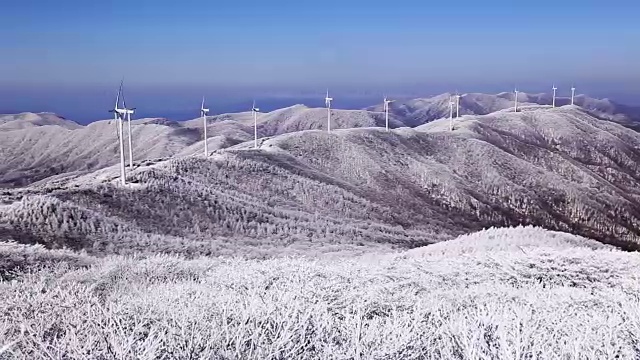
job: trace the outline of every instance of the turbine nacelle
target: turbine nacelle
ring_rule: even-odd
[[[391,100],[385,97],[384,100],[384,109],[385,111],[389,110],[389,104],[394,102],[396,100]]]
[[[202,116],[206,115],[209,111],[209,109],[204,107],[205,102],[205,98],[203,96],[202,100],[201,109],[201,116]]]
[[[108,112],[117,114],[119,118],[120,117],[126,114],[126,109],[115,108],[117,109],[108,110]]]

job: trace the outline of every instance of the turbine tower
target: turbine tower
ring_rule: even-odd
[[[456,96],[455,94],[456,100],[456,118],[459,118],[459,114],[460,98],[461,97],[456,90]]]
[[[254,118],[254,148],[257,148],[258,146],[257,127],[257,114],[260,110],[260,109],[256,107],[255,100],[254,100],[252,108],[252,110]]]
[[[389,104],[395,101],[393,100],[389,100],[385,95],[384,99],[384,103],[385,119],[385,123],[386,131],[389,131]]]
[[[518,110],[518,93],[519,93],[516,87],[515,92],[515,99],[514,112],[517,112]]]
[[[556,88],[554,84],[552,88],[553,92],[552,103],[552,107],[555,108],[556,99],[556,95],[557,87]]]
[[[453,98],[451,95],[449,100],[450,114],[450,118],[449,116],[450,124],[450,131],[453,131],[453,104],[454,106]]]
[[[204,139],[204,149],[205,157],[209,156],[208,147],[207,126],[207,115],[209,111],[209,109],[204,107],[205,99],[203,96],[202,101],[200,114],[203,119]]]
[[[571,105],[574,105],[575,90],[576,90],[575,86],[572,85],[571,92]]]
[[[123,91],[122,92],[121,97],[122,95],[123,111],[124,115],[126,115],[128,126],[128,138],[129,160],[129,168],[133,170],[133,164],[132,141],[131,120],[131,116],[134,112],[135,108],[130,109],[126,107],[126,103]]]
[[[333,98],[329,97],[329,91],[327,88],[327,93],[325,99],[325,104],[327,108],[327,121],[328,126],[327,128],[329,133],[331,130],[331,101],[333,101]]]
[[[122,81],[118,90],[114,108],[108,112],[114,112],[114,120],[116,121],[117,131],[119,141],[120,161],[120,166],[121,184],[126,186],[125,163],[124,151],[123,132],[123,122],[125,110],[118,107],[122,90]]]

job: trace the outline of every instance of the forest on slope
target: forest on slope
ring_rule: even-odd
[[[276,253],[375,248],[413,248],[487,227],[529,224],[575,233],[633,250],[640,244],[640,186],[640,134],[619,124],[597,118],[577,107],[550,108],[531,105],[516,113],[505,111],[482,116],[465,116],[454,123],[454,131],[449,131],[449,119],[439,120],[414,129],[404,128],[387,132],[379,128],[344,129],[328,132],[313,130],[296,132],[265,139],[256,150],[250,141],[216,151],[212,156],[192,155],[139,163],[129,176],[130,185],[119,186],[117,166],[87,174],[70,176],[24,188],[4,190],[1,197],[0,224],[6,237],[25,243],[42,243],[52,247],[67,246],[99,253],[122,253],[140,251],[164,251],[194,254],[234,254],[240,249],[261,256]]]

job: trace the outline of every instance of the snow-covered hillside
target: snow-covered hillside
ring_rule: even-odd
[[[31,113],[12,114],[0,114],[0,132],[38,127],[43,126],[57,126],[69,130],[81,128],[82,126],[70,120],[65,119],[53,113]]]
[[[449,120],[438,120],[415,129],[403,128],[387,132],[380,128],[340,129],[329,133],[316,129],[266,138],[255,151],[252,142],[240,143],[206,158],[201,155],[177,157],[139,164],[128,177],[132,184],[122,189],[117,183],[118,171],[116,166],[80,176],[69,176],[28,188],[5,191],[6,206],[0,209],[0,220],[9,225],[4,232],[22,238],[54,245],[73,237],[75,247],[102,250],[107,243],[117,251],[144,250],[148,247],[166,245],[149,237],[169,235],[172,240],[182,239],[185,252],[226,253],[245,245],[264,252],[273,246],[294,251],[334,244],[341,246],[377,246],[414,247],[489,226],[532,224],[574,233],[628,248],[636,248],[640,242],[640,134],[618,124],[593,117],[578,107],[551,108],[536,105],[522,108],[522,112],[499,112],[483,116],[465,116],[454,123],[455,131],[448,131]],[[79,220],[89,217],[96,226],[86,226]],[[118,232],[105,230],[118,223]]]
[[[119,160],[116,126],[112,120],[95,121],[89,125],[71,129],[59,126],[41,126],[0,132],[0,185],[24,185],[50,176],[73,171],[89,171],[112,165]],[[171,156],[200,139],[199,131],[156,124],[132,125],[134,159],[153,159]]]
[[[266,113],[259,113],[257,118],[258,124],[258,131],[261,136],[269,136],[306,130],[327,128],[327,108],[311,108],[299,104]],[[385,118],[383,113],[363,110],[353,110],[331,109],[331,115],[332,129],[338,129],[383,126],[385,125]],[[254,124],[253,115],[250,111],[243,113],[224,114],[207,117],[214,124],[221,121],[229,121],[238,123],[252,128]],[[202,127],[202,119],[193,119],[184,124],[189,127]],[[407,125],[392,115],[390,122],[390,127],[398,127]]]
[[[0,187],[23,186],[53,176],[76,171],[91,171],[115,164],[118,160],[115,125],[111,120],[99,121],[88,126],[82,126],[51,113],[25,113],[14,115],[0,115],[0,157],[3,161],[0,165]],[[138,161],[196,154],[202,152],[203,122],[201,118],[180,122],[162,118],[133,119],[134,131],[134,160]],[[258,136],[263,139],[281,134],[314,129],[327,129],[327,111],[323,108],[310,108],[303,105],[296,105],[258,115]],[[391,103],[389,124],[391,128],[414,127],[449,116],[449,93],[430,98]],[[208,116],[209,149],[213,151],[235,145],[253,138],[253,115],[249,112]],[[575,101],[594,116],[610,120],[640,130],[640,109],[618,104],[607,99],[594,99],[578,94]],[[513,93],[503,93],[495,95],[473,93],[461,95],[460,103],[460,115],[482,115],[513,108]],[[332,129],[371,127],[384,127],[385,121],[382,105],[360,110],[348,110],[332,109]],[[532,106],[550,104],[552,99],[546,94],[519,93],[520,109]],[[556,101],[560,105],[568,103],[568,99],[560,97]]]
[[[62,358],[92,358],[313,359],[623,359],[637,359],[640,336],[640,259],[636,254],[619,251],[580,237],[533,228],[491,229],[439,244],[403,253],[344,258],[285,258],[258,260],[199,258],[190,260],[172,256],[92,258],[60,251],[0,243],[0,269],[17,270],[3,273],[15,282],[0,282],[0,357],[37,359]],[[42,270],[41,263],[50,265]]]
[[[456,94],[447,93],[428,98],[421,98],[395,102],[390,105],[390,112],[408,126],[418,126],[442,118],[448,118],[450,113],[449,100]],[[598,99],[583,95],[575,95],[574,104],[591,112],[595,116],[612,120],[640,131],[640,107],[633,107],[617,103],[609,99]],[[500,110],[513,109],[515,104],[515,93],[509,92],[496,94],[470,93],[460,94],[460,115],[486,115]],[[552,105],[552,95],[543,93],[533,94],[518,92],[518,106],[547,105]],[[556,101],[556,106],[570,105],[570,97],[557,96]],[[383,105],[379,104],[365,109],[372,111],[383,111]]]
[[[97,121],[87,126],[82,126],[51,114],[19,114],[0,118],[0,157],[4,160],[0,165],[0,186],[23,186],[52,176],[74,171],[91,171],[115,164],[119,161],[116,126],[112,120]],[[147,118],[132,121],[133,127],[134,160],[138,161],[169,157],[175,155],[189,155],[199,153],[203,150],[203,122],[201,118],[183,122],[177,122],[162,118]],[[327,109],[313,108],[298,105],[259,115],[258,135],[262,137],[310,129],[326,129]],[[209,150],[213,151],[253,139],[253,117],[251,113],[235,113],[208,117]],[[360,110],[332,110],[332,128],[346,128],[384,126],[384,115]],[[400,127],[402,123],[392,118],[389,123],[393,127]]]

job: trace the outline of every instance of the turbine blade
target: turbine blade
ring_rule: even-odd
[[[123,85],[123,79],[120,86],[120,88],[122,99],[122,104],[124,109],[127,109],[126,105],[125,94],[124,96]]]
[[[118,92],[118,100],[121,96],[124,102],[123,86],[124,78],[124,77],[121,80],[121,81]],[[118,103],[119,99],[116,103],[116,109],[119,104]]]
[[[201,110],[204,109],[205,98],[203,95],[202,101]]]

